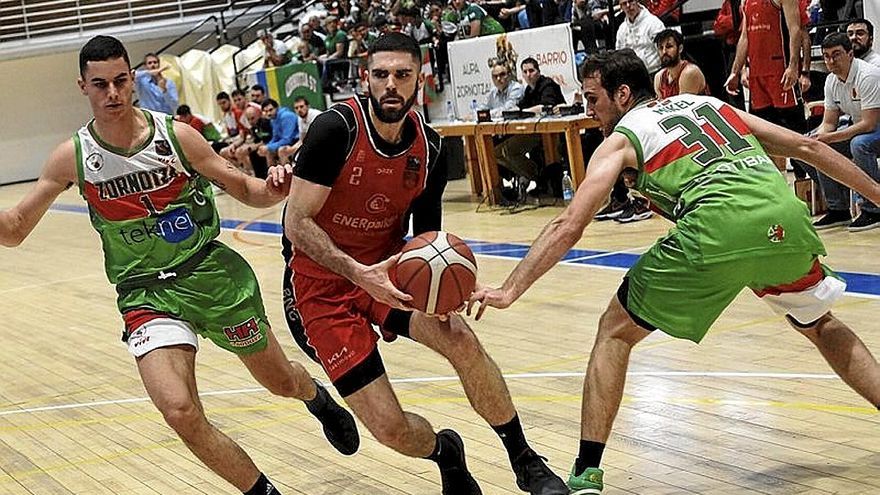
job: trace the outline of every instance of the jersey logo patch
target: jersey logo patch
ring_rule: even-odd
[[[154,231],[163,239],[167,242],[173,244],[179,243],[191,237],[195,231],[195,225],[187,209],[185,208],[178,208],[158,217],[155,224]]]
[[[97,172],[101,170],[104,164],[104,160],[100,153],[96,152],[89,155],[85,161],[86,166],[90,171]]]
[[[403,178],[404,187],[407,189],[412,189],[417,187],[419,178],[419,171],[421,167],[421,162],[419,158],[414,156],[409,156],[406,163]]]
[[[370,197],[367,201],[366,205],[366,209],[369,213],[374,214],[378,214],[383,212],[387,210],[387,206],[391,200],[385,195],[381,193],[376,193]]]
[[[157,155],[164,156],[172,156],[172,150],[170,144],[165,140],[157,140],[155,143],[155,150]]]
[[[247,347],[261,340],[263,337],[259,330],[259,327],[254,316],[239,324],[223,328],[224,333],[232,347]]]
[[[785,231],[783,227],[778,224],[773,224],[768,230],[767,236],[771,243],[778,243],[783,241],[785,236]]]

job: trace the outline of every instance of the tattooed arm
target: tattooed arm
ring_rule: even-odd
[[[209,179],[212,183],[243,203],[255,207],[267,207],[277,204],[285,198],[289,189],[290,177],[290,167],[278,167],[271,169],[268,178],[263,180],[246,175],[233,164],[216,154],[210,146],[200,134],[187,124],[175,122],[174,129],[186,158],[197,172]]]

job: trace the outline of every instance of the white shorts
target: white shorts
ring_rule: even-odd
[[[151,351],[159,348],[177,345],[192,345],[197,351],[199,347],[197,335],[186,322],[169,318],[156,318],[145,323],[133,331],[127,341],[129,351],[136,359]]]
[[[833,276],[825,276],[818,284],[799,292],[787,292],[776,295],[766,294],[760,298],[768,304],[776,314],[789,316],[802,325],[807,325],[816,321],[831,310],[833,303],[842,297],[846,288],[845,282]]]

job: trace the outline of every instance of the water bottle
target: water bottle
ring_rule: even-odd
[[[574,194],[574,190],[572,180],[570,176],[568,171],[564,171],[562,178],[562,191],[563,201],[566,205],[570,204]]]
[[[471,102],[470,106],[471,114],[471,120],[476,121],[477,119],[477,114],[478,106],[477,101],[478,100],[474,99]]]
[[[453,122],[456,120],[455,109],[453,104],[451,100],[447,100],[446,105],[446,109],[447,119],[449,122]]]

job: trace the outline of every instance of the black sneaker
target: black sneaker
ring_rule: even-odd
[[[334,448],[344,455],[352,455],[358,450],[360,442],[357,426],[351,413],[338,404],[320,382],[314,379],[317,389],[317,393],[322,399],[323,407],[315,412],[307,402],[307,408],[322,424],[325,437]]]
[[[442,442],[441,448],[452,448],[456,450],[457,463],[451,466],[440,467],[441,478],[443,495],[482,495],[482,492],[477,482],[468,471],[466,463],[463,441],[456,431],[445,429],[437,433],[437,442]]]
[[[513,468],[516,475],[517,486],[522,490],[534,495],[569,495],[569,489],[562,479],[550,470],[544,462],[546,459],[538,455],[532,449],[528,449],[521,453],[513,463]]]
[[[813,227],[817,230],[822,230],[844,225],[848,225],[853,221],[848,210],[829,210],[823,217],[813,223]]]
[[[594,216],[594,219],[598,221],[610,220],[618,217],[623,213],[627,206],[631,204],[631,201],[619,202],[613,199],[607,205]]]
[[[613,219],[620,223],[626,223],[635,222],[647,219],[653,216],[653,212],[650,210],[648,201],[642,198],[633,198],[624,209],[624,211],[617,217]]]
[[[874,229],[880,227],[880,213],[871,213],[864,210],[849,226],[847,230],[851,232],[856,232]]]

